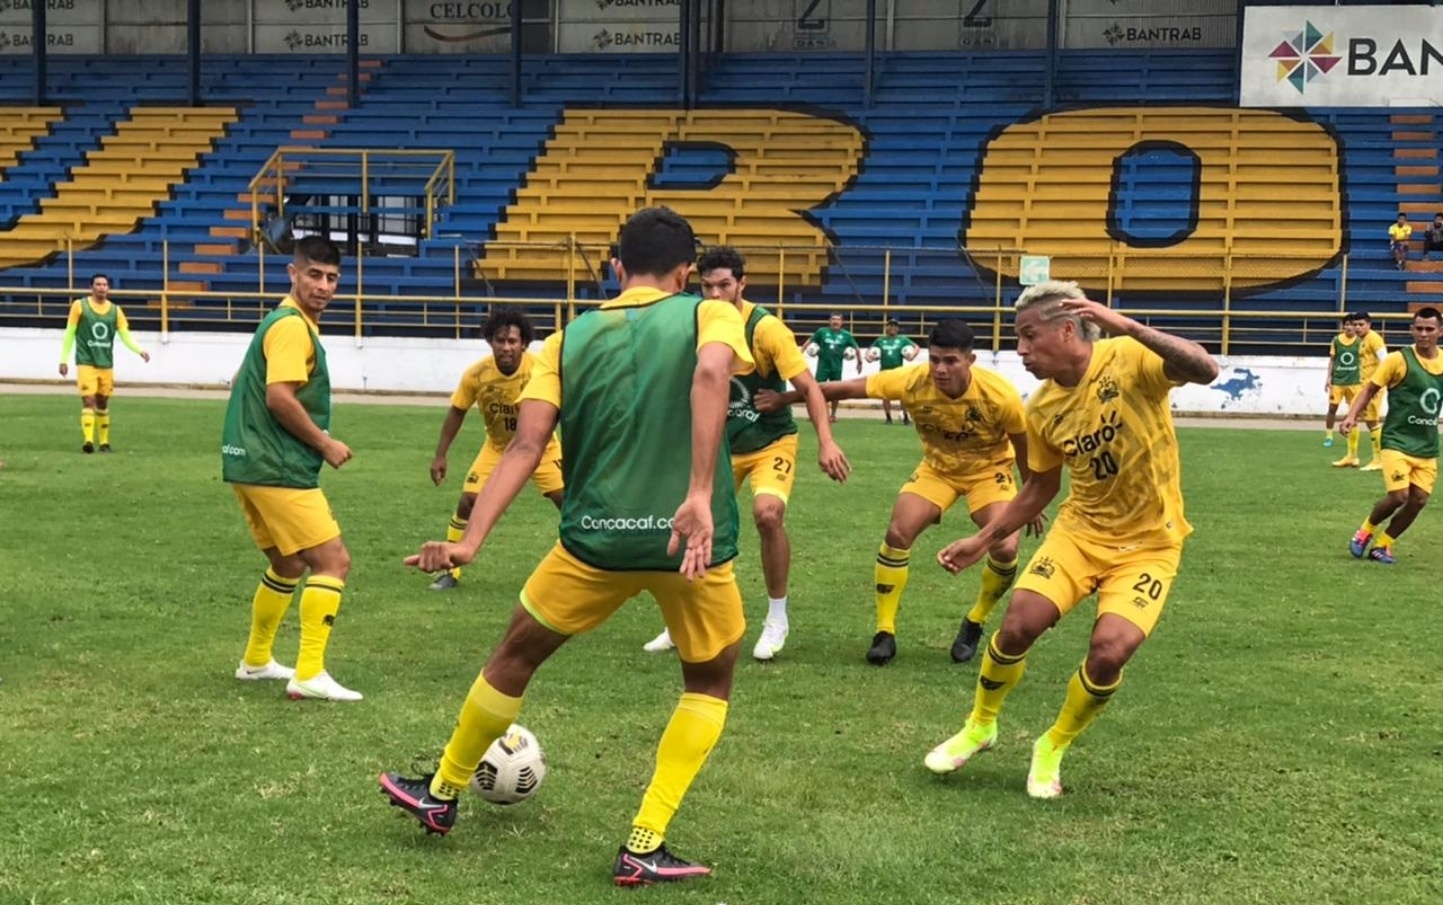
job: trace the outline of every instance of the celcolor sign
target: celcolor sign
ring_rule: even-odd
[[[1406,6],[1332,6],[1246,7],[1240,94],[1242,106],[1355,107],[1443,104],[1443,7],[1414,5]]]

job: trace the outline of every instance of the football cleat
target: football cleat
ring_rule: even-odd
[[[294,675],[294,669],[281,665],[273,659],[263,666],[253,667],[241,662],[235,672],[235,678],[244,681],[273,680],[291,680]]]
[[[613,871],[614,883],[618,886],[640,886],[663,882],[672,882],[711,875],[711,868],[681,859],[673,855],[664,844],[653,851],[645,854],[634,853],[624,846],[619,850]]]
[[[1392,553],[1390,548],[1380,547],[1375,547],[1368,552],[1368,559],[1372,561],[1387,565],[1391,565],[1396,563],[1396,559]]]
[[[91,441],[85,441],[82,445],[82,452],[86,454],[90,454],[94,452],[95,447]]]
[[[1363,558],[1372,537],[1370,533],[1360,529],[1355,534],[1349,542],[1349,551],[1354,558]]]
[[[871,646],[866,655],[867,662],[880,666],[888,664],[896,655],[897,651],[895,634],[884,631],[878,631],[873,637]]]
[[[344,702],[353,702],[363,700],[362,694],[341,685],[326,672],[322,671],[310,679],[302,680],[292,677],[286,686],[286,693],[293,700],[311,699]]]
[[[931,772],[942,775],[961,769],[974,756],[990,749],[995,743],[998,731],[996,722],[987,727],[979,727],[969,719],[958,733],[932,749],[924,758],[924,764]]]
[[[1334,444],[1334,439],[1331,437],[1326,437],[1322,444],[1324,448],[1331,448]]]
[[[1355,468],[1359,467],[1359,459],[1349,456],[1344,457],[1331,463],[1334,468]]]
[[[1382,464],[1376,458],[1361,466],[1359,470],[1365,472],[1382,471]]]
[[[457,799],[440,799],[433,796],[430,790],[432,774],[412,779],[392,772],[383,774],[377,779],[382,791],[390,801],[391,805],[402,809],[417,819],[427,834],[445,835],[453,828],[458,810]]]
[[[112,446],[108,443],[102,443],[97,450],[101,453],[108,453],[112,452]]]
[[[983,632],[983,625],[964,618],[957,636],[953,643],[950,653],[952,661],[959,664],[970,661],[976,654]]]
[[[763,630],[753,649],[753,658],[759,661],[770,661],[783,650],[789,631],[788,623],[768,618],[764,623]]]
[[[672,640],[668,630],[663,630],[658,636],[643,645],[643,650],[650,653],[655,653],[668,651],[674,649],[676,645]]]
[[[1066,748],[1054,747],[1045,733],[1034,743],[1032,759],[1027,780],[1027,791],[1029,796],[1036,799],[1050,799],[1060,797],[1063,791],[1060,775],[1060,764]]]
[[[459,579],[452,574],[450,571],[440,573],[429,586],[429,590],[440,591],[453,589],[459,586]]]

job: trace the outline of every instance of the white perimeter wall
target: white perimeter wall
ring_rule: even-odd
[[[359,343],[354,337],[324,336],[333,387],[339,390],[405,393],[451,393],[463,369],[490,350],[482,341],[390,338],[369,338]],[[1325,357],[1314,357],[1234,357],[1220,360],[1221,376],[1211,387],[1187,386],[1172,394],[1176,412],[1193,415],[1317,416],[1324,410]],[[157,334],[138,331],[132,337],[153,356],[148,365],[116,342],[116,377],[122,395],[126,386],[159,385],[226,386],[240,362],[251,337],[247,334],[175,333],[162,345]],[[0,380],[57,380],[62,334],[60,330],[0,329]],[[1026,396],[1038,382],[1023,370],[1014,352],[980,352],[977,363],[1007,375]],[[854,365],[848,361],[846,377],[854,376]],[[875,371],[876,364],[865,364],[864,373]]]

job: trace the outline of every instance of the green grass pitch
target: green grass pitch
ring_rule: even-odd
[[[434,594],[400,559],[443,529],[480,430],[473,422],[453,449],[451,482],[433,489],[426,470],[443,409],[339,405],[333,430],[356,450],[353,463],[322,478],[355,560],[327,664],[341,681],[367,694],[358,706],[289,702],[278,684],[242,685],[230,677],[244,644],[250,596],[263,567],[217,465],[222,402],[137,399],[122,392],[114,404],[114,455],[80,455],[76,399],[60,396],[0,396],[0,777],[0,903],[596,903],[651,897],[678,903],[967,903],[1005,905],[1435,903],[1443,899],[1443,745],[1436,554],[1443,549],[1443,513],[1425,509],[1391,568],[1351,560],[1345,543],[1382,489],[1377,475],[1334,472],[1315,432],[1182,430],[1188,515],[1196,525],[1170,605],[1113,703],[1064,761],[1065,798],[1033,803],[1022,789],[1031,740],[1050,723],[1084,650],[1090,609],[1079,610],[1034,649],[1026,679],[1004,710],[1000,747],[944,780],[922,769],[924,751],[956,729],[971,699],[976,667],[951,665],[946,650],[978,583],[975,571],[950,579],[933,562],[939,546],[970,529],[961,511],[919,540],[899,622],[900,657],[884,670],[863,662],[872,624],[872,564],[895,494],[919,455],[910,429],[846,420],[837,432],[856,469],[848,486],[831,486],[812,464],[813,439],[803,425],[803,463],[789,521],[794,545],[791,640],[776,664],[742,663],[727,731],[671,829],[675,850],[715,866],[712,879],[632,893],[609,886],[609,866],[649,776],[654,746],[680,689],[674,660],[639,650],[660,625],[650,602],[635,600],[597,633],[573,642],[537,675],[521,718],[547,749],[552,773],[535,800],[506,810],[468,799],[452,836],[431,839],[383,802],[374,775],[433,765],[468,686],[505,623],[523,579],[554,540],[554,510],[531,488],[522,495],[456,593]],[[739,573],[755,639],[765,604],[754,535],[745,519]],[[277,655],[291,663],[296,642],[294,609],[281,630]]]

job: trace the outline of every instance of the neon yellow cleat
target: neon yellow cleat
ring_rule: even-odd
[[[1055,747],[1049,740],[1048,735],[1044,733],[1033,746],[1033,755],[1027,781],[1027,791],[1030,797],[1038,799],[1050,799],[1060,797],[1063,791],[1060,775],[1060,763],[1067,749]]]
[[[1376,458],[1359,467],[1361,472],[1382,471],[1382,463]]]
[[[994,745],[997,737],[997,726],[995,722],[985,727],[978,726],[969,719],[960,731],[930,751],[924,759],[925,766],[933,773],[943,775],[961,769],[973,756],[989,749]]]
[[[1333,468],[1355,468],[1359,467],[1359,461],[1356,457],[1346,456],[1331,463]]]

